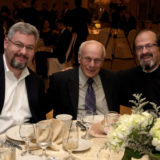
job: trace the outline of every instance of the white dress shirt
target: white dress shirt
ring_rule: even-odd
[[[98,75],[93,78],[94,81],[92,85],[95,92],[96,100],[96,114],[103,114],[103,115],[108,112],[108,104],[107,104],[103,88],[102,83],[100,79],[100,76]],[[79,119],[84,112],[85,110],[85,99],[86,93],[88,86],[87,82],[88,78],[88,77],[85,76],[80,67],[79,68],[79,95],[78,110],[77,119]]]
[[[2,133],[6,131],[9,128],[13,126],[18,124],[20,121],[23,122],[28,121],[31,116],[31,112],[30,112],[27,94],[25,80],[25,76],[26,78],[29,74],[29,72],[27,68],[24,69],[19,79],[17,79],[14,75],[12,71],[10,71],[6,63],[5,55],[3,55],[4,64],[5,76],[5,96],[4,103],[1,114],[0,115],[0,133]]]

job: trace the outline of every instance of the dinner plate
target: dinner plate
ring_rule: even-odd
[[[72,151],[77,151],[75,152],[79,151],[83,151],[88,150],[91,146],[91,145],[90,141],[83,139],[79,139],[79,144],[78,148],[77,148]]]
[[[15,126],[7,130],[6,135],[8,138],[18,141],[23,141],[20,136],[19,133],[19,126]]]

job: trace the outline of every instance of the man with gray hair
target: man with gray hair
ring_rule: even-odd
[[[119,107],[117,98],[118,98],[116,90],[118,86],[113,72],[106,70],[102,69],[103,62],[105,58],[105,49],[103,45],[99,42],[94,40],[89,40],[91,41],[86,41],[82,43],[79,49],[78,58],[80,65],[79,67],[61,72],[58,72],[52,75],[49,88],[47,92],[47,99],[48,105],[54,109],[54,117],[58,114],[62,114],[64,113],[73,115],[73,119],[80,118],[81,114],[83,114],[86,110],[90,109],[96,114],[104,114],[110,110],[114,110],[119,112]],[[88,101],[87,95],[90,81],[92,84],[92,94],[94,90],[93,99]]]
[[[42,80],[32,71],[26,65],[31,62],[33,58],[35,53],[34,51],[39,38],[39,34],[37,29],[31,24],[22,22],[19,22],[12,25],[8,32],[8,36],[4,40],[4,54],[0,56],[0,122],[1,126],[0,129],[0,133],[4,132],[9,128],[16,125],[20,122],[36,122],[40,120],[45,119],[45,113],[43,109],[44,85]]]

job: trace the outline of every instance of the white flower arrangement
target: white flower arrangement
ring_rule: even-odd
[[[141,98],[143,94],[133,94],[136,100],[130,100],[134,105],[132,108],[132,114],[130,115],[121,115],[113,130],[108,134],[107,139],[105,146],[106,147],[113,150],[118,152],[125,149],[125,153],[122,159],[125,160],[130,160],[132,157],[137,158],[141,158],[144,154],[148,154],[151,158],[151,155],[156,160],[160,160],[160,155],[158,151],[160,151],[160,118],[157,118],[159,114],[159,111],[160,107],[158,107],[155,103],[151,102],[147,102],[146,103],[145,98]],[[154,114],[147,111],[144,111],[143,108],[148,103],[152,105],[154,109]]]

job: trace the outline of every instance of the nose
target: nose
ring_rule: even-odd
[[[94,59],[92,59],[90,63],[90,66],[94,66],[95,64]]]
[[[21,53],[25,55],[27,52],[27,50],[25,46],[22,48],[21,49]]]
[[[142,51],[142,53],[147,53],[148,51],[145,46],[143,46]]]

